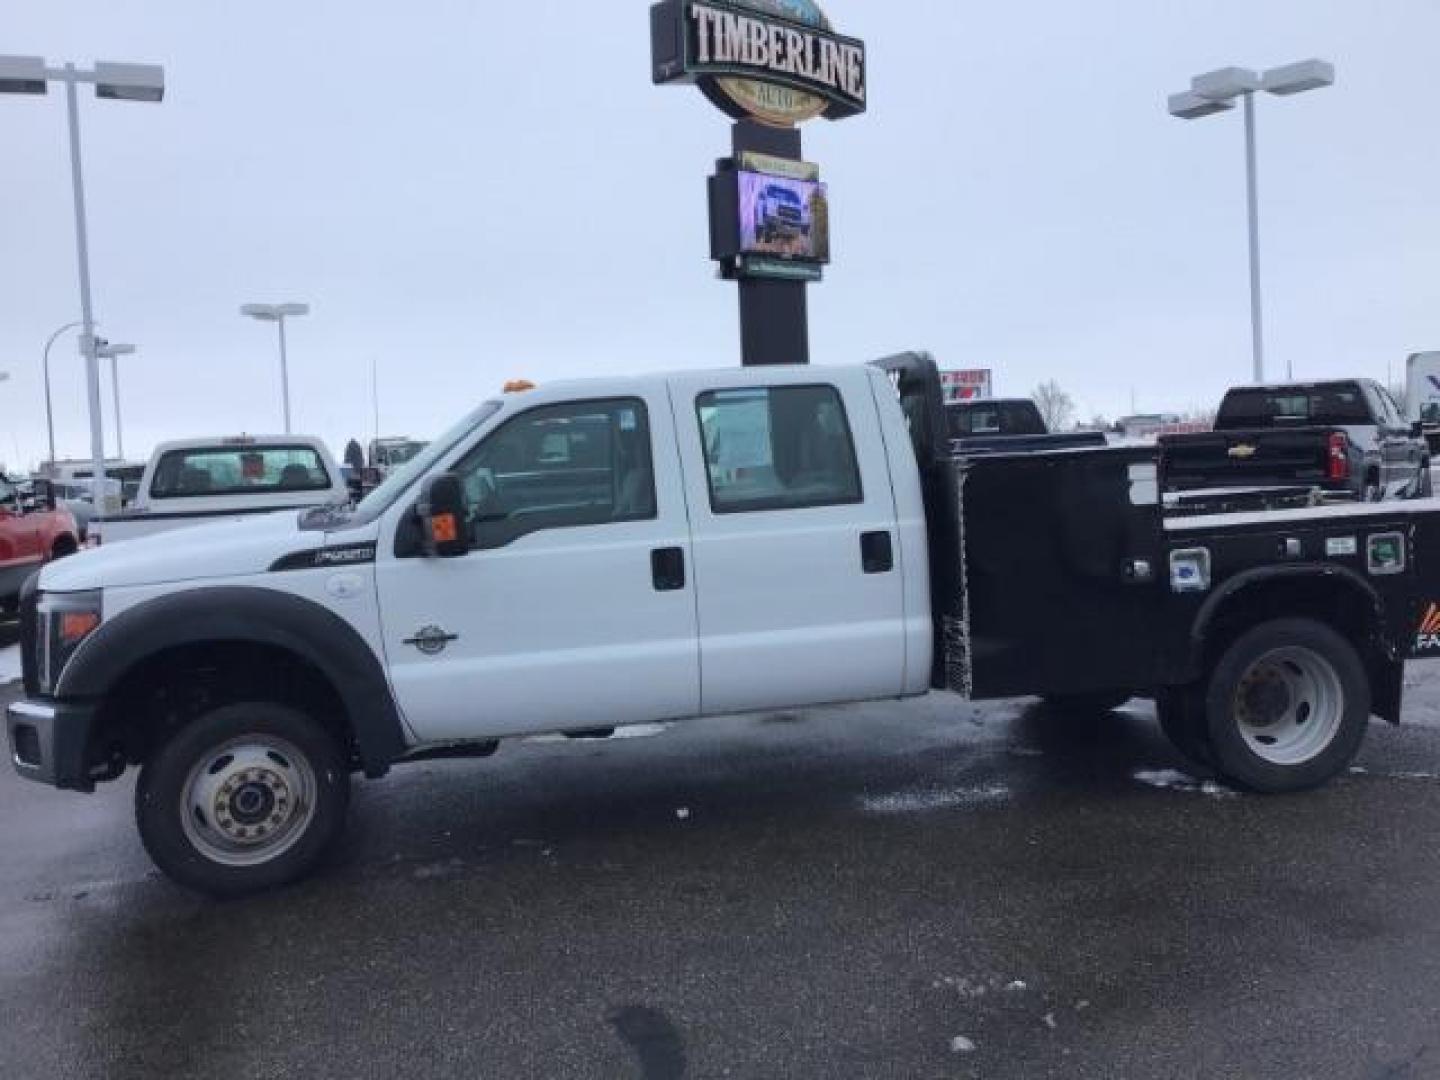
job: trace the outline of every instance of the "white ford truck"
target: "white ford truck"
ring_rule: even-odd
[[[1440,652],[1440,572],[1418,553],[1440,540],[1432,501],[1167,519],[1152,446],[951,457],[935,365],[913,354],[863,368],[776,367],[574,382],[485,402],[355,507],[292,511],[99,549],[44,568],[21,602],[26,699],[7,708],[9,748],[21,776],[84,792],[136,765],[139,834],[155,862],[179,882],[216,894],[236,894],[293,880],[318,860],[342,827],[352,773],[378,778],[400,761],[491,754],[504,737],[847,701],[908,697],[944,687],[976,699],[1041,693],[1059,709],[1108,709],[1136,693],[1156,697],[1164,728],[1184,753],[1235,784],[1270,793],[1311,787],[1346,768],[1374,714],[1398,722],[1404,659]]]
[[[111,544],[181,528],[276,511],[347,502],[350,494],[339,469],[322,439],[309,436],[239,436],[179,440],[158,445],[143,473],[135,496],[123,511],[91,520],[89,533],[101,543]]]

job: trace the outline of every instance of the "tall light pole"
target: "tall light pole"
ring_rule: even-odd
[[[46,94],[50,82],[63,82],[66,95],[81,306],[81,351],[86,360],[91,435],[92,495],[97,513],[105,510],[104,448],[99,369],[91,294],[79,124],[77,86],[82,83],[94,85],[97,97],[103,99],[158,103],[164,96],[164,71],[159,65],[97,62],[91,70],[83,70],[69,62],[60,67],[48,66],[42,57],[0,56],[0,93]]]
[[[284,423],[284,434],[291,434],[291,415],[288,382],[288,368],[285,327],[286,319],[306,316],[310,309],[307,304],[297,303],[267,304],[252,303],[243,305],[240,310],[241,315],[265,322],[277,323],[278,332]]]
[[[1270,69],[1262,73],[1240,67],[1228,67],[1193,77],[1189,91],[1168,96],[1170,115],[1187,120],[1197,119],[1233,108],[1235,99],[1242,98],[1245,123],[1246,163],[1253,365],[1255,383],[1265,382],[1259,243],[1258,183],[1254,96],[1260,90],[1280,96],[1286,96],[1333,85],[1335,77],[1333,65],[1317,58]],[[1293,378],[1293,372],[1287,359],[1287,375]]]
[[[123,462],[124,457],[121,424],[121,415],[117,357],[136,353],[136,347],[131,344],[112,344],[104,339],[97,339],[97,355],[102,358],[109,358],[111,362],[112,376],[112,388],[114,404],[115,429],[117,445],[117,460]]]
[[[42,363],[44,382],[49,459],[49,475],[54,478],[54,465],[56,458],[49,359],[51,348],[59,337],[70,330],[81,327],[82,323],[77,321],[63,325],[51,334],[44,347]]]

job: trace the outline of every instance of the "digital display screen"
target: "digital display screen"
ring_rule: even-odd
[[[830,257],[828,196],[826,185],[819,182],[787,178],[741,170],[738,174],[739,188],[740,249],[742,253],[822,263],[828,262]]]

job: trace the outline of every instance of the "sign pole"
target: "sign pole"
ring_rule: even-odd
[[[806,282],[743,277],[738,283],[742,365],[746,367],[773,364],[809,364],[807,286]],[[732,150],[736,161],[746,152],[764,154],[797,162],[802,160],[802,141],[799,129],[780,129],[749,120],[739,120],[732,127]]]
[[[835,121],[864,113],[868,98],[868,76],[864,41],[835,33],[816,0],[659,0],[650,10],[652,78],[656,84],[691,83],[732,120],[732,158],[719,161],[709,186],[711,258],[720,264],[720,276],[738,285],[742,365],[809,364],[807,282],[821,280],[830,256],[830,214],[827,188],[819,180],[819,167],[803,162],[799,124],[820,117]]]

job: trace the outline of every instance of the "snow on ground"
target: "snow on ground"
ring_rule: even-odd
[[[11,682],[21,678],[21,661],[19,644],[0,649],[0,684]]]
[[[667,723],[650,723],[616,727],[609,739],[630,739],[656,737],[668,731],[671,725]],[[570,737],[560,733],[525,737],[524,742],[535,744],[558,744],[576,741]],[[589,741],[605,741],[603,738]]]
[[[1005,785],[992,783],[971,787],[906,789],[881,795],[863,796],[859,801],[862,811],[872,814],[898,814],[923,812],[1000,802],[1009,797],[1010,789]]]
[[[1200,781],[1178,770],[1172,769],[1141,769],[1132,773],[1132,778],[1139,783],[1160,789],[1199,793],[1211,796],[1222,797],[1234,796],[1236,792],[1213,781]]]
[[[643,738],[658,736],[665,733],[670,725],[663,723],[653,723],[649,724],[639,724],[617,727],[612,737],[618,739]]]

